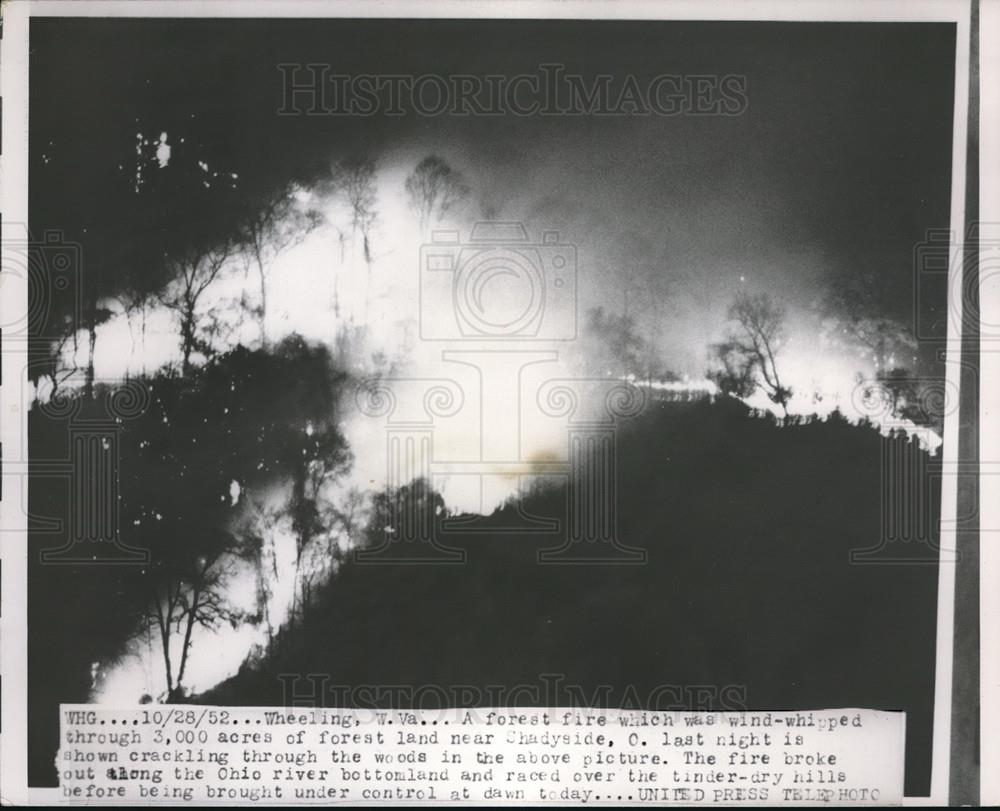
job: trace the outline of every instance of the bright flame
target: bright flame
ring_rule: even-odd
[[[504,424],[497,403],[548,378],[575,379],[564,343],[532,341],[530,349],[548,353],[548,361],[517,368],[513,345],[494,342],[490,348],[499,351],[490,370],[513,364],[506,385],[491,390],[467,355],[445,357],[442,350],[456,347],[420,340],[420,233],[403,194],[404,169],[393,166],[379,174],[378,218],[371,236],[373,252],[369,266],[362,253],[360,235],[352,233],[343,201],[298,193],[299,204],[321,209],[327,222],[274,261],[267,274],[266,336],[273,342],[293,333],[335,349],[346,334],[353,338],[347,355],[358,378],[404,378],[413,381],[444,380],[456,384],[464,405],[453,414],[433,418],[433,462],[445,464],[445,473],[433,481],[452,510],[487,513],[517,491],[519,480],[505,463],[517,459],[548,463],[567,459],[566,421],[532,413],[512,446],[484,447],[483,435],[493,436]],[[178,328],[170,311],[153,303],[142,318],[111,301],[102,303],[116,314],[97,329],[96,377],[115,380],[180,362]],[[784,383],[795,389],[789,412],[825,416],[838,408],[848,419],[861,420],[853,399],[859,363],[817,346],[814,336],[804,329],[790,335],[778,365]],[[195,630],[186,687],[199,692],[234,674],[247,655],[266,644],[266,630],[248,625],[211,632]],[[356,459],[352,471],[335,486],[340,494],[353,487],[369,493],[382,488],[387,480],[387,430],[384,422],[351,409],[341,427]],[[158,639],[136,639],[126,662],[108,673],[95,672],[94,700],[156,697],[166,691]],[[268,607],[271,627],[278,628],[287,620],[292,602],[295,540],[288,525],[276,531],[274,553],[279,576],[273,584]],[[206,292],[201,311],[239,312],[231,304],[247,297],[256,302],[259,295],[255,273],[238,258]],[[87,361],[88,337],[82,333],[66,348],[64,362],[81,370],[66,385],[80,385]],[[247,566],[233,581],[230,599],[249,610],[255,599],[254,575]],[[236,324],[223,349],[241,343],[252,346],[260,339],[259,325],[249,315]],[[652,387],[701,395],[715,393],[711,382],[654,383]],[[780,409],[759,391],[747,404],[780,415]],[[485,479],[461,475],[462,464],[484,462]],[[942,441],[931,432],[908,424],[932,450]],[[246,495],[234,480],[228,494],[233,505]],[[583,398],[577,418],[589,417],[595,403]],[[440,319],[453,317],[442,308]]]

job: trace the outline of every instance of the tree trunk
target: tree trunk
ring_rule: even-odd
[[[164,661],[168,698],[173,695],[174,689],[172,671],[172,665],[170,655],[170,616],[165,618],[159,601],[159,595],[155,594],[156,606],[156,617],[161,639],[161,643]],[[168,588],[168,598],[169,596],[169,586]]]
[[[146,307],[143,303],[141,310],[141,341],[142,363],[141,368],[143,377],[145,376],[147,371],[146,362],[146,338],[147,320]]]
[[[186,308],[182,315],[181,327],[182,347],[182,376],[189,377],[191,370],[191,366],[190,357],[194,348],[194,317],[193,306]]]
[[[92,397],[95,383],[95,350],[97,337],[96,332],[96,325],[92,320],[88,327],[89,346],[88,347],[88,362],[86,371],[85,386],[85,393],[88,398]]]
[[[339,285],[339,274],[335,269],[334,275],[333,306],[335,321],[339,323],[340,317]]]
[[[130,371],[134,361],[136,350],[136,339],[133,325],[131,312],[126,309],[126,320],[130,338],[130,350],[129,361],[127,365],[127,371]]]
[[[198,607],[198,602],[200,598],[200,591],[196,588],[193,593],[190,607],[188,611],[186,627],[176,685],[177,698],[181,698],[182,682],[184,677],[188,655],[191,644],[191,638]]]
[[[266,283],[266,275],[262,258],[259,250],[255,250],[255,257],[258,268],[260,284],[261,310],[259,320],[262,347],[266,348],[268,343],[266,331],[267,300]]]

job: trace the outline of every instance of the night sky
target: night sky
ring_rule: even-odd
[[[770,293],[789,307],[792,327],[809,332],[806,316],[822,307],[832,288],[863,276],[873,281],[873,309],[908,324],[913,322],[913,250],[928,228],[948,227],[955,27],[949,24],[704,23],[548,21],[320,20],[142,21],[33,19],[31,34],[31,225],[35,232],[58,227],[84,245],[84,277],[112,293],[125,274],[156,274],[156,254],[146,256],[149,215],[128,185],[135,135],[168,132],[175,148],[181,138],[210,164],[239,174],[239,194],[295,177],[308,183],[340,156],[364,153],[384,167],[412,167],[424,154],[438,153],[466,175],[472,189],[467,221],[486,215],[560,230],[564,240],[580,245],[580,302],[622,310],[650,279],[668,306],[657,316],[670,325],[660,338],[665,359],[679,371],[696,374],[738,287]],[[740,116],[503,116],[495,117],[279,116],[283,82],[278,63],[327,63],[334,74],[537,74],[539,64],[562,63],[569,74],[635,76],[641,82],[659,74],[746,75],[748,107]],[[943,336],[944,285],[929,284],[920,292],[931,313],[930,328]],[[177,245],[188,235],[175,225],[165,238]],[[922,364],[934,357],[934,345],[920,348]]]

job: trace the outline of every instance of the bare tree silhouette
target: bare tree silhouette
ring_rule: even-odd
[[[210,539],[198,538],[196,544],[192,541],[178,542],[171,551],[171,561],[160,557],[155,563],[150,592],[146,627],[155,629],[160,639],[169,702],[180,700],[184,695],[183,682],[191,648],[194,628],[200,626],[213,630],[224,622],[236,626],[242,615],[229,604],[227,592],[230,578],[233,573],[232,563],[241,543],[230,533],[212,531]],[[180,643],[180,659],[175,671],[172,655],[178,636]]]
[[[421,160],[405,181],[405,187],[411,208],[418,214],[421,231],[425,230],[432,221],[439,221],[449,209],[469,194],[469,189],[461,173],[451,168],[447,162],[434,154]]]
[[[750,295],[742,291],[730,307],[728,313],[729,320],[737,323],[739,328],[730,333],[727,339],[711,348],[717,366],[707,374],[723,391],[742,397],[748,396],[760,387],[770,400],[781,407],[787,418],[788,414],[787,406],[793,390],[782,383],[778,371],[776,358],[783,338],[785,311],[766,294]]]
[[[343,195],[349,208],[352,239],[356,239],[361,234],[364,261],[370,267],[372,260],[372,229],[377,218],[376,203],[376,162],[367,156],[353,156],[340,161],[334,166],[331,181],[334,190]]]
[[[267,278],[271,263],[284,251],[300,243],[321,221],[320,214],[312,210],[303,210],[294,196],[297,188],[294,184],[287,184],[270,190],[249,205],[243,219],[240,241],[247,252],[247,269],[251,263],[256,267],[259,282],[260,298],[259,308],[255,312],[258,319],[262,345],[267,346],[266,322],[267,310]]]
[[[233,255],[234,245],[229,240],[207,248],[196,248],[183,252],[179,257],[168,260],[173,272],[174,280],[159,296],[160,303],[175,313],[180,325],[182,358],[182,374],[188,377],[191,371],[191,355],[195,352],[209,352],[211,347],[199,336],[198,311],[199,302],[207,289],[219,276]]]

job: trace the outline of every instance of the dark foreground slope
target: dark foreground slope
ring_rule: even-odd
[[[422,706],[434,706],[456,694],[483,705],[491,703],[489,690],[527,685],[514,695],[494,692],[505,704],[575,703],[596,695],[605,704],[652,708],[735,709],[881,708],[907,711],[907,794],[923,794],[929,789],[935,645],[937,565],[852,565],[850,551],[875,546],[882,536],[882,459],[888,443],[907,444],[906,438],[884,439],[868,426],[852,426],[839,419],[786,426],[751,416],[741,406],[705,403],[657,405],[633,422],[620,441],[618,519],[622,541],[648,551],[648,563],[635,566],[540,566],[537,551],[560,543],[554,535],[448,533],[447,543],[468,551],[464,565],[369,565],[347,562],[298,627],[285,631],[272,652],[199,700],[221,704],[281,704],[291,700],[290,678],[301,676],[293,689],[302,694],[324,683],[329,690],[316,703],[349,700],[365,704],[372,694],[357,691],[362,686],[409,685]],[[565,515],[565,490],[552,488],[526,498],[523,507],[532,514]],[[888,548],[879,559],[901,552],[926,558],[928,546],[913,542]],[[515,511],[510,507],[478,523],[477,528],[509,526]],[[938,503],[933,479],[926,476],[923,503]]]

